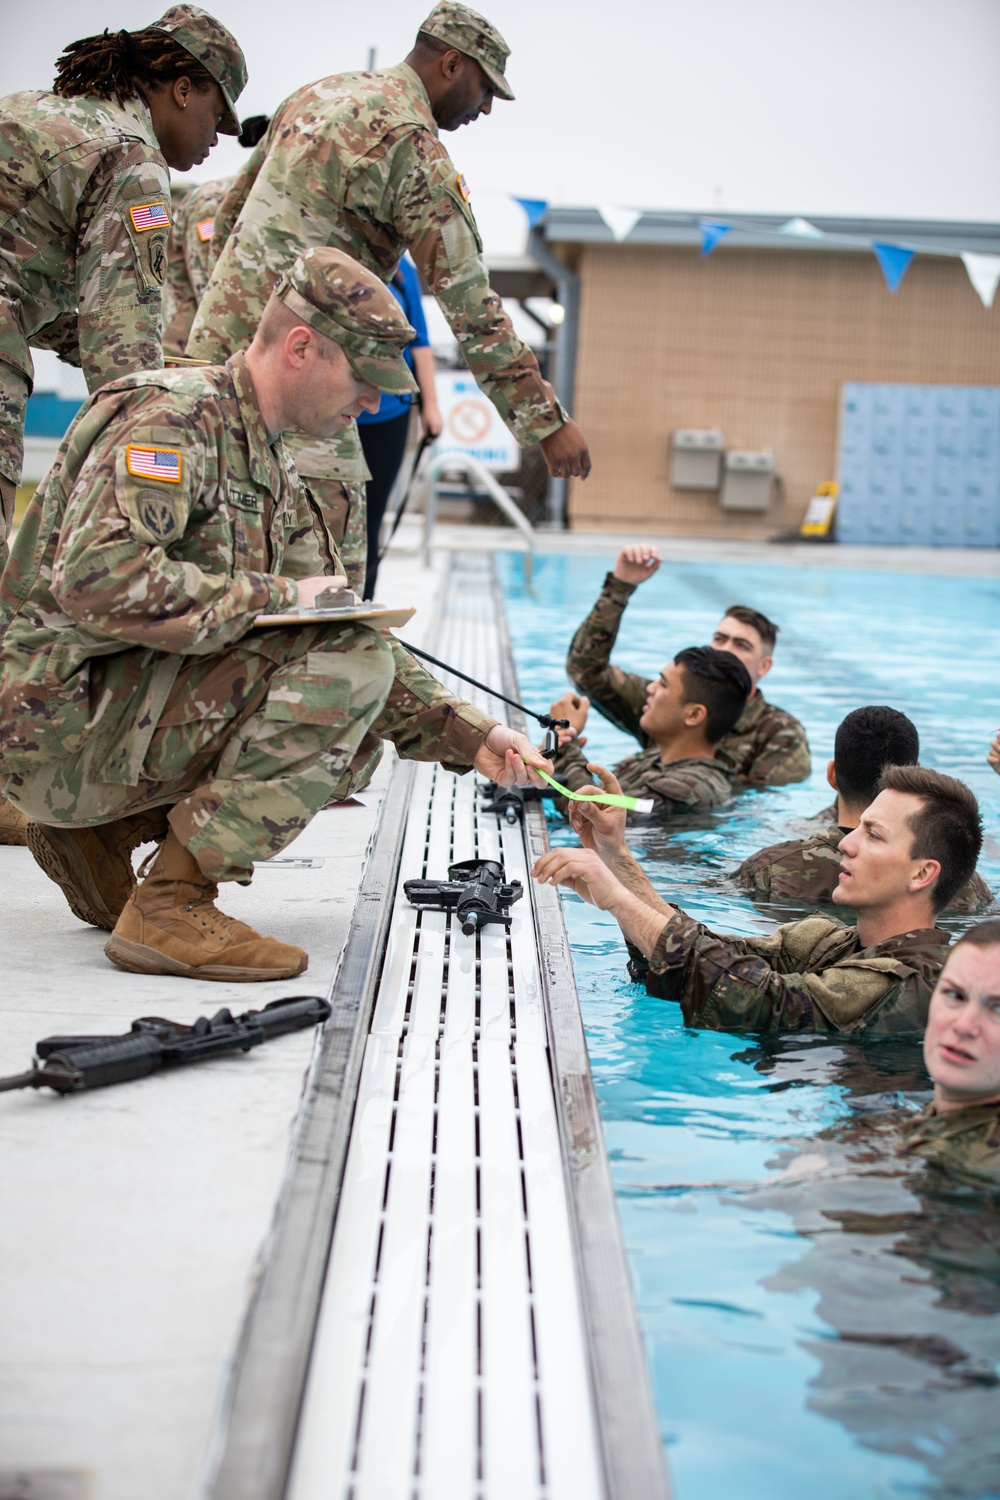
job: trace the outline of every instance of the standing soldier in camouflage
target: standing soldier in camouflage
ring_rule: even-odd
[[[748,671],[732,653],[707,647],[694,647],[681,651],[654,682],[647,684],[646,702],[638,723],[652,748],[621,762],[614,770],[614,778],[626,794],[654,799],[654,812],[660,815],[718,806],[732,799],[732,773],[716,759],[717,747],[743,713],[752,682]],[[574,791],[592,786],[595,774],[604,782],[609,776],[601,767],[586,763],[577,737],[586,720],[583,705],[576,713],[576,727],[560,731],[560,750],[555,762],[555,778]],[[561,704],[551,708],[553,717],[560,717]]]
[[[624,816],[588,803],[574,804],[574,820],[586,847],[554,850],[540,858],[532,873],[539,881],[562,885],[616,917],[633,954],[630,971],[654,997],[679,1001],[686,1024],[708,1029],[746,1032],[835,1031],[880,1036],[924,1031],[929,1000],[946,955],[950,935],[934,926],[936,916],[973,874],[982,843],[982,827],[975,795],[959,781],[921,767],[886,767],[878,795],[855,830],[842,839],[840,877],[833,900],[858,915],[855,928],[817,914],[785,925],[763,939],[713,933],[657,894],[624,844]]]
[[[168,166],[184,171],[203,160],[221,133],[239,131],[233,104],[247,81],[243,54],[229,31],[196,6],[173,5],[157,23],[138,32],[106,33],[70,44],[60,59],[53,91],[22,92],[0,100],[0,568],[7,557],[7,541],[22,464],[25,411],[34,376],[30,347],[50,349],[83,370],[90,391],[116,376],[161,365],[161,291],[165,271],[170,199]],[[0,842],[23,842],[23,821],[0,800]]]
[[[495,27],[467,7],[445,0],[425,20],[406,62],[389,70],[333,76],[299,90],[277,110],[267,134],[237,179],[216,219],[214,249],[219,256],[193,328],[187,354],[216,361],[249,342],[270,288],[294,256],[310,245],[337,244],[388,283],[407,248],[425,283],[438,300],[473,375],[522,446],[538,442],[554,477],[586,477],[591,467],[586,441],[541,375],[534,355],[519,339],[490,285],[465,182],[438,137],[489,113],[494,99],[513,99],[503,71],[510,51]],[[369,475],[353,425],[336,445],[290,444],[297,467],[321,503],[352,580],[363,583],[366,546],[363,485]]]
[[[716,747],[716,758],[737,776],[754,785],[779,785],[807,779],[811,769],[809,747],[804,728],[794,717],[765,700],[758,684],[771,668],[777,629],[764,615],[743,605],[730,606],[711,639],[712,647],[737,655],[750,673],[752,688],[744,713]],[[648,676],[626,672],[609,662],[626,606],[637,585],[652,577],[662,563],[654,547],[641,546],[622,550],[606,579],[599,599],[574,636],[566,662],[567,675],[604,717],[648,748],[652,743],[640,723],[649,685]],[[560,715],[575,725],[583,708],[571,693],[559,703]]]
[[[196,185],[179,198],[175,195],[170,232],[168,237],[166,274],[163,286],[163,351],[165,356],[177,359],[184,355],[198,305],[208,284],[212,263],[211,250],[216,214],[233,182],[233,178],[223,178]],[[256,146],[266,131],[269,121],[268,116],[252,116],[242,121],[238,138],[240,145],[250,150]]]
[[[840,846],[846,834],[854,830],[877,794],[878,780],[885,765],[915,766],[919,759],[919,738],[916,728],[904,714],[886,706],[867,706],[850,712],[836,731],[834,759],[827,766],[827,781],[837,794],[835,822],[808,838],[792,840],[761,849],[742,863],[732,878],[755,899],[802,902],[811,906],[831,901],[840,876]],[[979,913],[992,903],[992,893],[978,873],[950,899],[948,910],[952,913]]]
[[[439,760],[457,771],[474,766],[495,779],[527,781],[523,756],[540,763],[529,742],[448,693],[391,636],[360,624],[293,624],[254,628],[259,613],[309,606],[339,576],[339,560],[278,439],[291,426],[321,437],[377,402],[379,390],[413,390],[401,351],[413,334],[390,290],[340,251],[313,250],[282,277],[249,349],[223,366],[132,375],[104,386],[77,416],[25,517],[0,585],[0,748],[8,797],[35,821],[29,833],[33,853],[82,919],[113,930],[106,952],[128,971],[240,980],[291,977],[306,968],[306,952],[257,933],[216,909],[217,881],[250,882],[254,862],[278,854],[328,801],[366,785],[387,737],[406,758]],[[141,884],[135,885],[130,851],[150,836],[163,840]]]

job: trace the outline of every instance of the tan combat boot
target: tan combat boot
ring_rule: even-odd
[[[84,922],[112,931],[136,883],[131,856],[134,849],[144,842],[162,839],[167,831],[167,808],[157,808],[92,828],[74,828],[31,822],[25,840],[37,863],[62,890],[74,915]]]
[[[133,973],[176,975],[207,980],[250,982],[294,977],[305,970],[309,958],[305,950],[262,936],[246,925],[218,910],[214,903],[219,888],[201,872],[195,859],[170,831],[120,916],[104,951],[114,964]]]
[[[31,820],[4,797],[0,795],[0,845],[24,845],[26,841],[26,833],[31,824]]]

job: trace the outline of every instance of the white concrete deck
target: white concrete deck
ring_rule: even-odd
[[[260,1248],[266,1239],[315,1038],[300,1032],[244,1054],[100,1091],[62,1099],[47,1090],[0,1095],[0,1497],[40,1500],[189,1500],[195,1489],[226,1362],[232,1356]],[[225,886],[222,904],[236,916],[310,951],[310,969],[294,981],[246,986],[128,975],[103,957],[104,934],[79,922],[25,848],[0,847],[0,903],[5,971],[0,987],[0,1076],[25,1070],[37,1039],[53,1033],[124,1032],[139,1015],[158,1014],[186,1022],[224,1006],[240,1012],[283,994],[327,993],[348,928],[386,770],[383,764],[363,804],[322,812],[278,862],[258,870],[251,888]],[[417,642],[432,620],[441,567],[426,571],[417,559],[394,557],[384,565],[380,594],[421,606],[410,632]]]

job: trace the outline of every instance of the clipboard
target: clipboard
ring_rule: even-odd
[[[330,608],[293,608],[285,612],[259,614],[254,619],[253,628],[260,627],[323,624],[349,624],[356,623],[367,624],[377,628],[397,629],[409,622],[416,612],[416,607],[392,608],[376,604],[367,603],[350,606],[341,606]]]

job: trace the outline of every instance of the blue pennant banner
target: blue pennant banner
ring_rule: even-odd
[[[702,220],[698,220],[702,238],[702,246],[701,253],[702,257],[708,256],[722,238],[729,232],[731,225]]]
[[[886,243],[873,242],[872,247],[881,268],[890,291],[895,292],[898,288],[915,253],[911,249]]]
[[[529,229],[533,229],[543,217],[548,207],[547,201],[515,197],[515,201],[519,204],[526,214]]]

